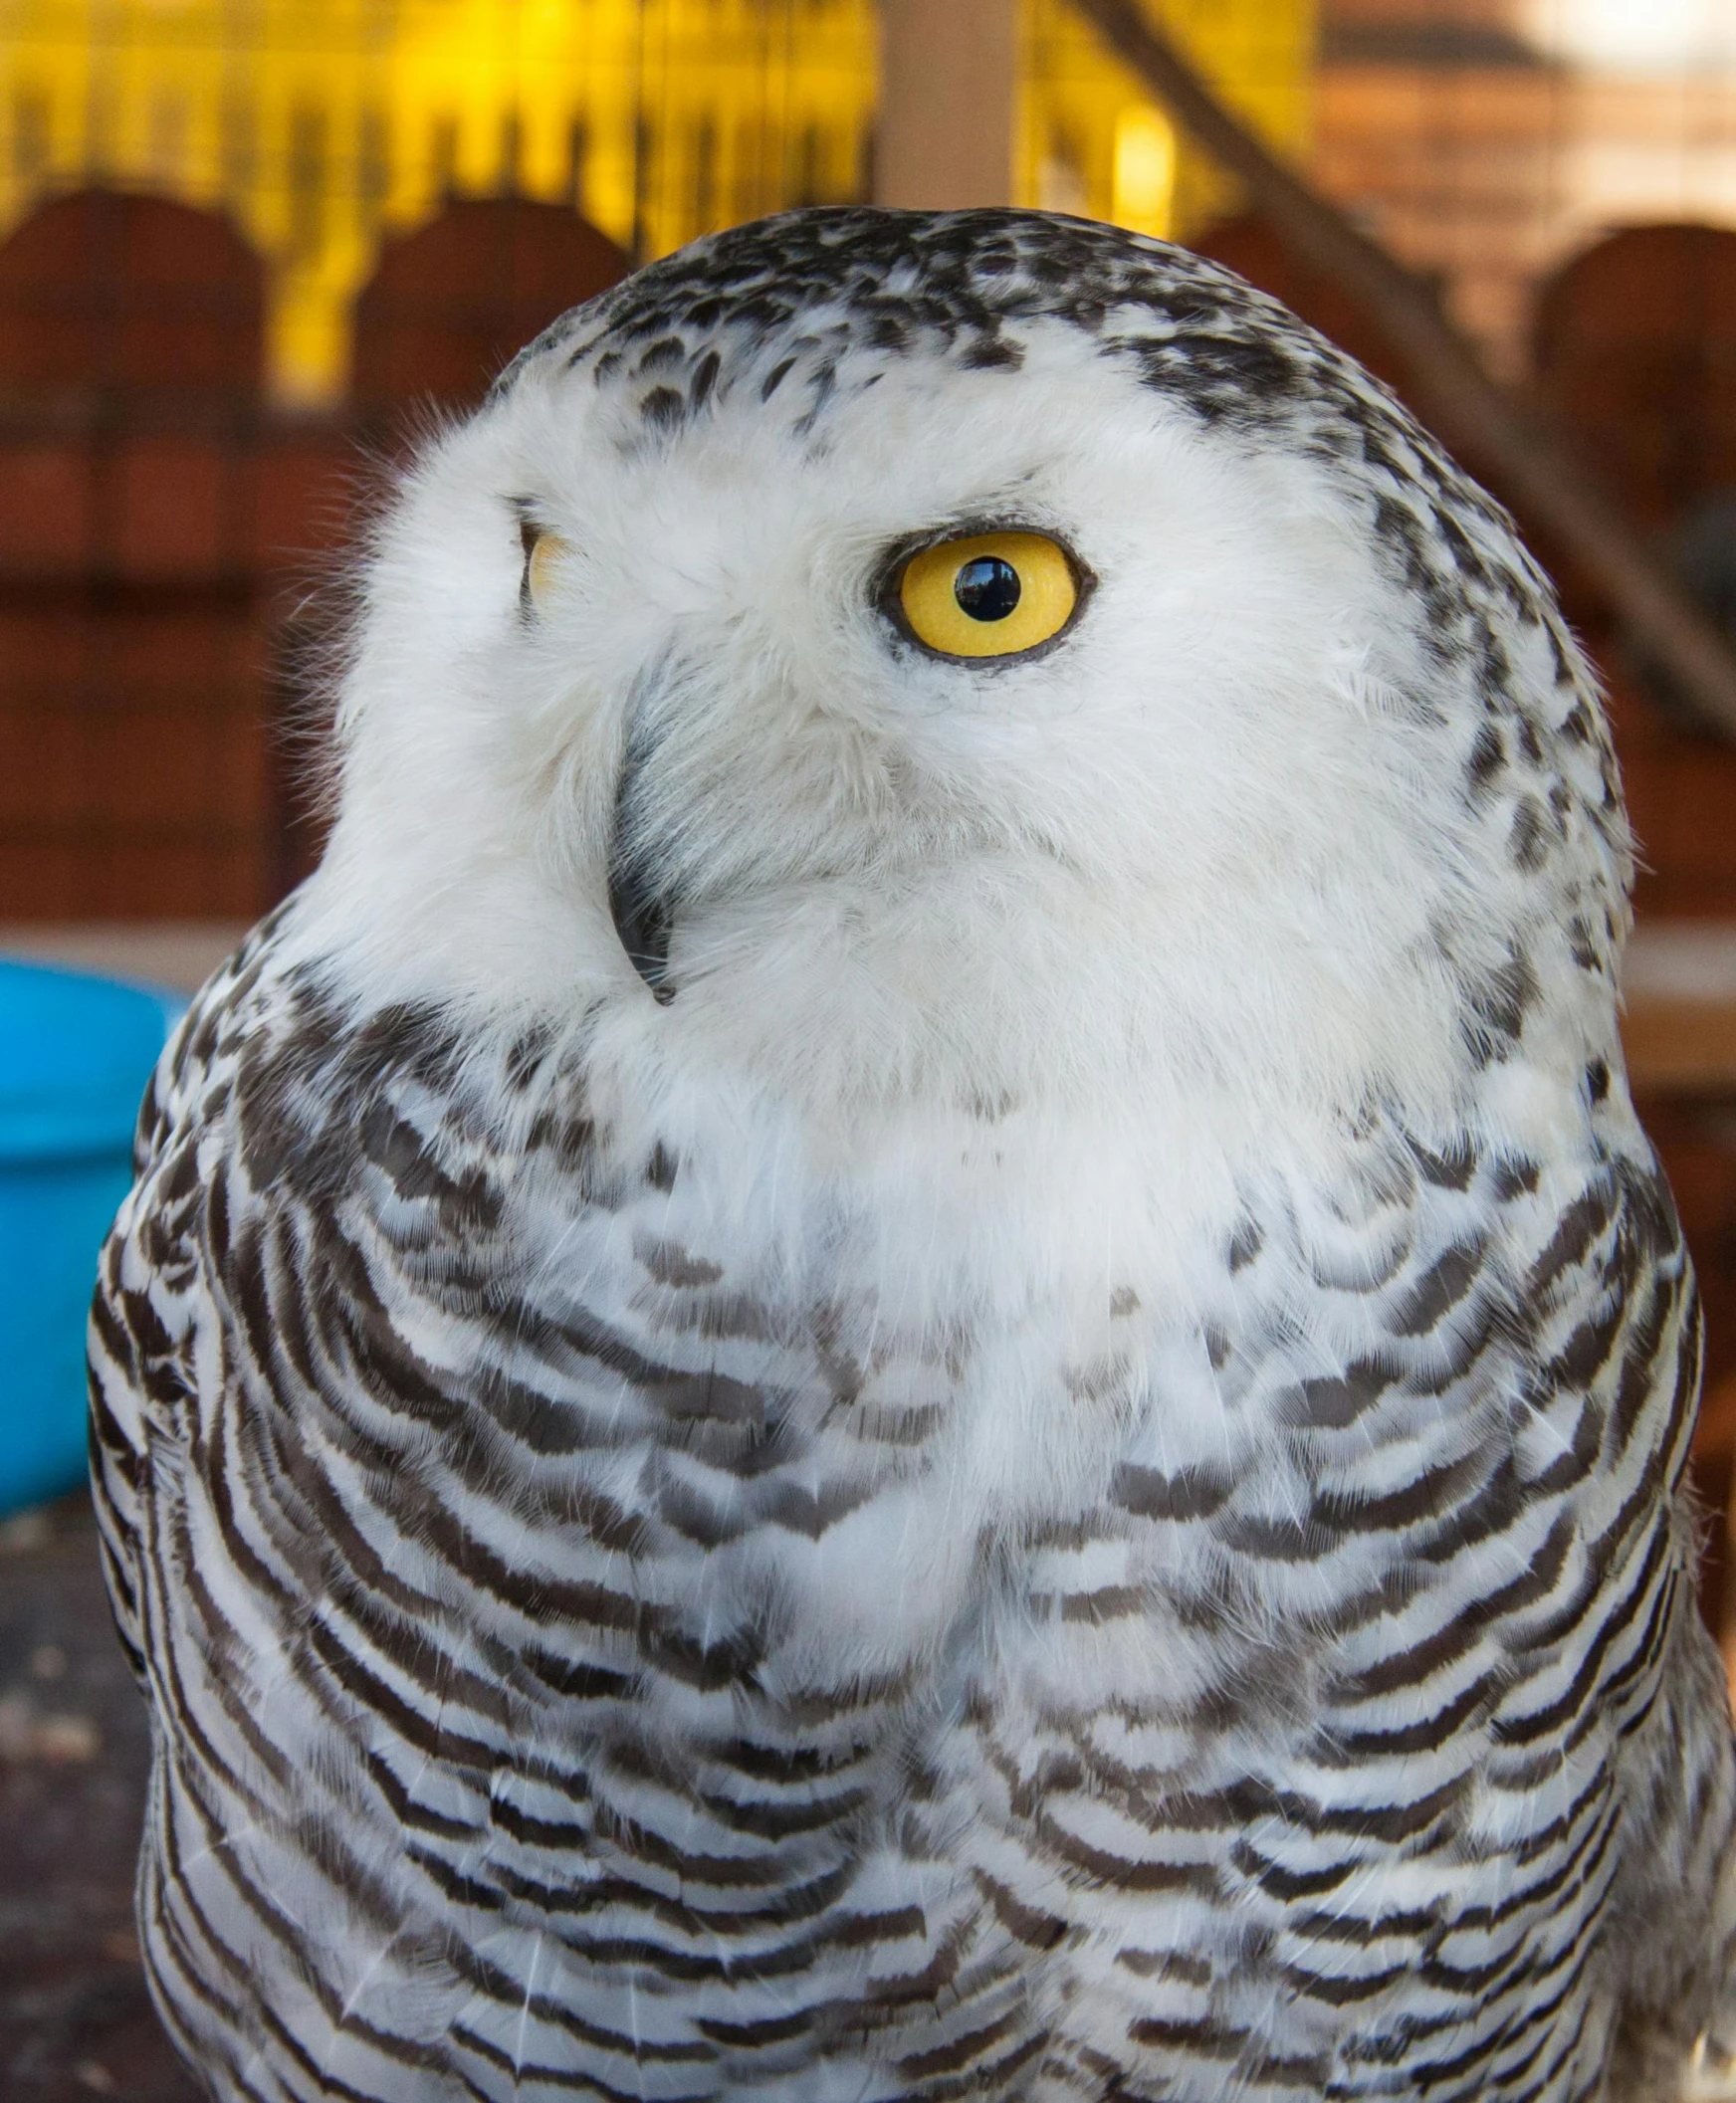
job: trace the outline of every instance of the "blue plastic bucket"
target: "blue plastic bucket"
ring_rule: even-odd
[[[171,996],[82,973],[0,960],[0,1514],[67,1491],[82,1479],[85,1463],[85,1333],[101,1244],[130,1180],[130,1146],[140,1100],[153,1066],[184,1003]]]

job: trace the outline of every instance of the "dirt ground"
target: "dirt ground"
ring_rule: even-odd
[[[108,1622],[90,1502],[81,1496],[0,1524],[0,2097],[7,2103],[87,2103],[104,2096],[129,2103],[198,2103],[201,2091],[174,2054],[153,2015],[132,1927],[132,1885],[148,1759],[145,1711]]]

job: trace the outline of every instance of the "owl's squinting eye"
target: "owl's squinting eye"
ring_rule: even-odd
[[[1021,655],[1055,638],[1070,622],[1080,602],[1080,577],[1073,560],[1059,542],[1037,531],[1005,530],[968,535],[925,547],[910,557],[896,576],[895,597],[905,625],[919,644],[936,654],[965,659],[994,659]]]
[[[546,597],[556,569],[568,551],[568,543],[558,535],[541,528],[530,517],[521,515],[520,533],[524,562],[520,591],[521,604],[528,610],[542,604]]]

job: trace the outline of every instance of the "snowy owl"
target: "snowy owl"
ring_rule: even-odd
[[[96,1472],[113,1604],[155,1720],[139,1908],[153,1990],[176,2042],[223,2103],[555,2098],[854,2103],[1670,2097],[1730,2035],[1732,1746],[1719,1661],[1694,1609],[1695,1522],[1682,1488],[1699,1371],[1697,1303],[1671,1200],[1627,1097],[1615,1016],[1628,840],[1593,678],[1511,526],[1377,383],[1267,298],[1182,250],[1063,217],[807,210],[704,240],[564,317],[412,470],[370,555],[338,717],[338,814],[324,866],[204,989],[156,1075],[92,1319]]]

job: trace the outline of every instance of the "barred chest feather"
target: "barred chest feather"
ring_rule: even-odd
[[[1715,1659],[1692,1610],[1693,1530],[1678,1498],[1696,1379],[1694,1298],[1668,1196],[1623,1103],[1586,1097],[1576,1154],[1544,1163],[1487,1133],[1430,1147],[1377,1115],[1345,1134],[1336,1177],[1247,1179],[1185,1281],[1121,1268],[1115,1230],[1083,1270],[1027,1263],[991,1306],[937,1215],[920,1276],[891,1271],[870,1203],[773,1157],[725,1214],[703,1159],[612,1132],[589,1097],[583,1058],[534,1034],[490,1050],[415,1012],[369,1013],[274,963],[268,935],[204,997],[146,1108],[144,1177],[108,1251],[94,1326],[100,1475],[114,1595],[160,1719],[143,1908],[154,1984],[170,2023],[227,2097],[1053,2098],[1373,2095],[1562,2099],[1644,2092],[1622,2040],[1649,2024],[1678,2059],[1709,2013],[1713,1891],[1731,1820],[1730,1747]]]

